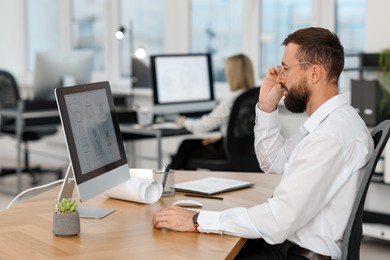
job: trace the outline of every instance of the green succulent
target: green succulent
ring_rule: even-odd
[[[71,198],[64,198],[60,201],[58,201],[56,202],[57,208],[57,213],[69,214],[77,210],[78,206],[75,200]]]

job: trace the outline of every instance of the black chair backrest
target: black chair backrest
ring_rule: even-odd
[[[226,139],[224,137],[226,154],[232,166],[234,171],[261,172],[254,150],[254,135],[255,113],[255,106],[258,101],[259,89],[258,87],[251,89],[244,92],[236,98],[232,108],[229,120]]]
[[[371,136],[373,137],[375,148],[373,154],[366,167],[362,181],[359,187],[358,193],[354,203],[348,223],[343,237],[342,256],[343,260],[359,260],[360,247],[362,236],[362,222],[363,218],[364,204],[370,182],[373,174],[374,174],[376,166],[386,145],[390,135],[390,120],[386,120],[381,123],[371,131]]]
[[[20,96],[17,84],[15,79],[10,73],[6,71],[0,70],[0,108],[10,108],[15,107],[17,106],[17,102],[20,100]]]
[[[2,70],[0,70],[0,108],[16,108],[18,103],[20,100],[20,96],[18,87],[15,78],[9,72]],[[1,117],[0,124],[0,129],[3,130],[7,124],[13,124],[14,120],[15,119],[11,118]]]

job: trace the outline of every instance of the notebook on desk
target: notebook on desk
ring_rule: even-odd
[[[233,179],[220,178],[216,177],[209,177],[196,180],[185,182],[175,184],[175,189],[178,191],[188,192],[202,194],[211,195],[224,192],[245,188],[254,186],[254,183],[250,182],[237,180]]]
[[[153,124],[152,127],[154,129],[183,129],[183,126],[181,126],[172,121],[171,122],[167,121],[169,122],[165,122],[157,123]]]

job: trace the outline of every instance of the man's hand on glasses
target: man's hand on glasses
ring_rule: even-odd
[[[263,81],[260,90],[258,107],[264,112],[270,113],[276,110],[279,103],[284,94],[284,90],[283,90],[279,81],[278,73],[277,72],[275,67],[271,67],[268,71],[267,75]]]

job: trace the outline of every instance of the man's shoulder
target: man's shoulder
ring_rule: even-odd
[[[345,105],[329,114],[320,125],[317,130],[317,132],[327,133],[328,135],[345,138],[356,138],[360,136],[364,136],[369,137],[370,135],[369,131],[366,125],[354,108],[349,105]]]

